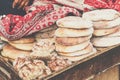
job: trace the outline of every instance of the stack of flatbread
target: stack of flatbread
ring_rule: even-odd
[[[51,27],[44,29],[36,33],[35,36],[36,42],[33,47],[32,51],[33,52],[29,55],[34,58],[49,59],[52,53],[55,49],[55,45],[53,44],[55,44],[54,37],[54,33],[57,28],[57,26],[56,25],[52,25]]]
[[[35,38],[33,37],[25,37],[18,40],[10,41],[6,40],[8,39],[2,38],[2,40],[3,40],[7,42],[7,43],[3,48],[1,54],[2,56],[6,57],[11,60],[15,60],[17,57],[24,56],[28,56],[32,51],[33,45],[35,41]]]
[[[58,53],[60,55],[66,58],[67,58],[72,61],[77,61],[85,57],[86,56],[88,56],[95,52],[95,50],[90,42],[90,38],[92,37],[93,30],[93,26],[92,21],[82,19],[81,17],[73,16],[69,16],[58,20],[56,23],[58,27],[56,31],[55,32],[55,44],[56,50]]]
[[[100,10],[96,10],[84,13],[82,17],[85,19],[91,20],[93,21],[94,31],[93,36],[94,34],[94,38],[92,38],[92,42],[94,46],[99,47],[107,47],[115,45],[120,44],[120,13],[115,10],[111,9],[102,9]]]

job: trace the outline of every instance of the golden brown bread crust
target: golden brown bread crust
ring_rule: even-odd
[[[88,45],[88,46],[81,50],[73,52],[68,52],[70,53],[64,52],[58,52],[59,55],[66,56],[79,56],[83,55],[88,54],[93,51],[93,47],[91,43]]]
[[[120,37],[120,28],[119,26],[119,30],[111,34],[107,35],[109,37]]]
[[[97,52],[95,48],[93,48],[93,51],[87,54],[79,56],[62,56],[62,57],[67,59],[71,61],[78,61],[88,57],[95,54]]]
[[[17,44],[9,42],[9,44],[17,49],[30,51],[32,50],[34,43],[21,44]]]
[[[18,44],[25,44],[23,43],[27,44],[25,43],[31,43],[35,42],[35,38],[33,36],[29,36],[21,38],[17,40],[10,41],[5,38],[1,36],[0,35],[1,40],[5,41],[6,42],[10,42]]]
[[[0,35],[0,39],[3,41],[8,42],[8,41],[5,37],[1,36]]]
[[[58,44],[65,45],[67,46],[79,44],[90,39],[92,35],[88,35],[90,36],[78,37],[56,37],[55,40]]]
[[[3,48],[3,50],[1,54],[3,55],[1,56],[7,57],[13,59],[15,59],[20,56],[27,56],[32,52],[28,51],[19,50],[15,48],[8,44],[6,44]]]
[[[11,43],[20,44],[32,43],[35,42],[35,38],[33,37],[26,37],[22,38],[18,40],[10,41]]]
[[[120,16],[119,18],[112,20],[105,20],[95,21],[94,20],[93,25],[95,29],[108,28],[112,28],[116,26],[119,26],[120,24]]]
[[[58,37],[74,37],[87,36],[92,34],[93,32],[93,28],[81,29],[74,29],[62,28],[58,28],[55,32],[55,36]]]
[[[56,51],[61,52],[73,52],[84,49],[86,47],[89,45],[90,41],[88,41],[90,40],[86,41],[82,43],[76,45],[68,46],[63,45],[56,43],[55,42]]]
[[[108,35],[114,33],[118,31],[120,27],[119,26],[115,27],[106,29],[95,29],[93,35],[96,36],[103,36]]]

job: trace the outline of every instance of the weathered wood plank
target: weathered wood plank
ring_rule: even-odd
[[[56,72],[45,78],[43,79],[46,80],[85,80],[86,78],[96,74],[112,66],[120,63],[120,44],[119,46],[115,46],[108,48],[99,48],[97,53],[94,55],[88,57],[80,61],[75,63],[71,66],[67,68],[60,71]]]
[[[114,66],[96,75],[95,76],[93,79],[90,80],[119,80],[119,66]]]

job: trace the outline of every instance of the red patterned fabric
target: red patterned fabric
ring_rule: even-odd
[[[32,8],[30,7],[36,8],[31,12],[30,13],[28,9],[29,14],[28,12],[25,16],[22,16],[10,14],[5,17],[1,20],[0,21],[0,35],[10,40],[13,40],[18,39],[24,36],[27,36],[36,32],[42,29],[49,27],[55,23],[55,21],[66,16],[67,16],[67,14],[71,13],[77,16],[80,16],[79,10],[80,11],[84,11],[87,10],[87,12],[89,8],[85,7],[82,5],[76,3],[75,0],[63,0],[65,1],[61,0],[34,0],[34,1],[36,5],[37,1],[41,1],[37,4],[39,5],[35,6],[30,6],[27,8]],[[107,8],[114,9],[120,11],[120,0],[84,0],[84,4],[86,4],[92,7],[97,8],[105,8],[103,9]],[[53,4],[59,4],[64,6],[68,6],[66,7],[62,7],[57,10],[54,10]],[[40,3],[42,2],[46,4],[44,5],[39,4]],[[77,11],[78,9],[79,11]]]
[[[87,4],[94,7],[95,8],[103,8],[106,9],[104,8],[114,9],[118,11],[120,11],[120,0],[85,0],[84,3],[85,4]]]
[[[63,4],[62,5],[74,8],[80,11],[83,11],[84,9],[83,5],[81,5],[77,3],[73,0],[63,0],[65,1],[61,0],[55,0],[53,1],[59,4]]]
[[[0,32],[1,36],[2,36],[8,39],[9,40],[13,40],[21,38],[21,37],[29,35],[38,31],[45,28],[49,27],[55,23],[55,21],[66,16],[67,16],[67,14],[71,13],[77,16],[80,16],[80,14],[76,9],[68,7],[62,7],[57,10],[54,10],[53,5],[51,4],[47,4],[49,5],[41,6],[37,9],[36,10],[29,13],[24,16],[14,15],[10,14],[8,15],[0,21]]]

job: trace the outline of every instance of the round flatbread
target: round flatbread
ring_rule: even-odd
[[[71,28],[79,29],[86,28],[91,28],[93,26],[92,21],[83,19],[81,17],[75,16],[69,16],[62,18],[57,21],[56,23],[58,27]]]
[[[94,21],[107,20],[112,20],[118,18],[120,15],[120,13],[117,11],[113,9],[100,9],[98,10],[99,9],[95,10],[83,13],[82,18]]]
[[[11,46],[11,45],[8,44],[3,47],[3,51],[1,53],[2,56],[7,57],[13,59],[15,59],[20,56],[27,56],[32,52],[28,51],[19,50]]]
[[[6,37],[0,36],[0,38],[2,41],[9,42],[8,39],[4,38]]]
[[[88,35],[90,36],[78,37],[56,37],[55,39],[56,43],[63,45],[69,46],[79,44],[90,39],[92,36],[93,35]]]
[[[109,37],[120,37],[120,27],[119,30],[117,32],[107,35]]]
[[[93,55],[98,51],[94,48],[93,51],[87,54],[79,56],[61,56],[71,61],[79,61],[85,58],[89,57]]]
[[[33,37],[23,37],[25,38],[21,38],[17,40],[11,41],[9,41],[9,42],[17,44],[24,44],[31,43],[35,42],[35,38]]]
[[[55,32],[55,36],[58,37],[75,37],[88,36],[92,34],[94,30],[92,29],[94,28],[82,29],[74,29],[62,28],[58,28]]]
[[[96,38],[92,38],[92,40],[91,40],[94,46],[99,47],[108,47],[113,46],[119,44],[120,44],[120,37],[98,37]]]
[[[73,52],[69,53],[71,52],[68,53],[64,52],[58,52],[59,55],[66,56],[79,56],[87,54],[93,51],[93,47],[91,43],[88,45],[88,46],[81,50]]]
[[[57,43],[55,43],[56,51],[61,52],[73,52],[81,50],[88,46],[90,43],[89,39],[88,41],[86,41],[82,43],[75,45],[71,46],[67,46],[61,45]]]
[[[96,36],[103,36],[108,35],[114,33],[118,31],[120,27],[119,26],[115,27],[106,29],[95,29],[93,35]]]
[[[105,28],[112,28],[116,26],[119,26],[120,24],[120,17],[118,18],[110,21],[108,20],[104,21],[106,20],[100,21],[94,21],[93,24],[94,28],[98,29]]]
[[[34,43],[22,44],[17,44],[9,42],[10,45],[18,49],[23,50],[31,51],[33,47]]]

